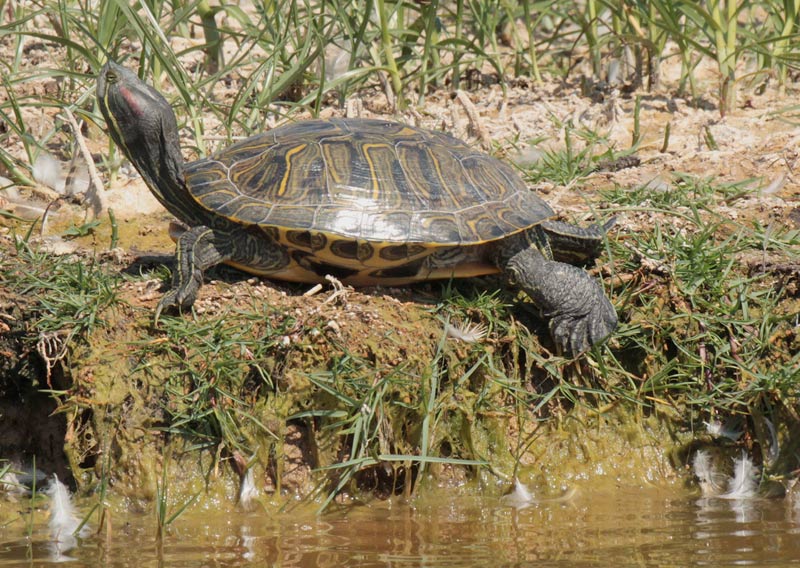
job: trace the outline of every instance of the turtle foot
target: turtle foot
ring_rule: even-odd
[[[547,259],[535,247],[518,252],[509,262],[505,270],[510,282],[525,291],[538,308],[543,318],[547,320],[552,337],[560,353],[576,356],[600,343],[614,331],[617,325],[617,317],[614,307],[605,295],[600,285],[583,270],[571,265]]]
[[[598,285],[597,288],[598,294],[594,295],[594,299],[586,298],[585,305],[586,310],[582,312],[573,309],[566,312],[550,314],[549,326],[552,337],[559,351],[566,354],[576,356],[601,343],[616,329],[618,322],[616,312],[610,302],[602,293]]]
[[[156,309],[154,322],[156,326],[161,313],[165,310],[175,307],[181,309],[188,309],[194,304],[199,290],[203,282],[203,274],[204,270],[221,262],[225,258],[219,251],[215,242],[215,236],[212,230],[204,226],[197,226],[183,232],[179,236],[176,249],[176,265],[173,270],[172,288],[161,298]]]
[[[156,308],[154,318],[154,325],[157,326],[161,314],[165,312],[171,311],[175,308],[179,309],[186,309],[191,307],[195,301],[199,284],[193,286],[194,290],[179,289],[174,288],[165,293],[159,302]]]

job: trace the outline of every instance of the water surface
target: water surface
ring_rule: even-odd
[[[313,567],[361,566],[664,566],[784,566],[800,563],[800,509],[783,500],[754,499],[745,501],[698,498],[661,489],[626,489],[595,491],[582,490],[566,501],[546,501],[519,508],[498,497],[480,497],[441,491],[407,502],[400,500],[359,505],[317,516],[305,507],[274,513],[230,511],[221,514],[210,507],[190,512],[177,520],[160,546],[156,540],[154,514],[115,514],[111,538],[93,535],[79,541],[71,551],[58,550],[50,541],[44,512],[35,517],[30,540],[27,526],[15,519],[0,526],[0,566],[45,566],[59,562],[74,566],[237,566],[254,565]]]

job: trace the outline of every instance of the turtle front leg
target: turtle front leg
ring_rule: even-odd
[[[214,232],[206,226],[197,226],[181,234],[177,241],[176,254],[176,266],[173,272],[172,287],[161,299],[156,309],[155,318],[156,324],[163,310],[175,306],[182,308],[189,308],[196,299],[198,291],[203,281],[203,271],[227,259],[226,255],[218,249]]]
[[[526,292],[548,322],[551,334],[559,351],[575,356],[600,343],[613,332],[617,324],[617,316],[613,306],[607,298],[599,284],[580,268],[546,258],[534,245],[511,256],[504,268],[504,272],[510,283]]]

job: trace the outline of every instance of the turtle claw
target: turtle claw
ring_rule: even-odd
[[[573,356],[580,355],[592,347],[601,343],[617,328],[617,316],[612,304],[601,292],[593,302],[589,302],[589,310],[582,314],[572,312],[553,315],[550,320],[550,332],[559,352]]]
[[[157,306],[155,312],[154,319],[153,323],[154,327],[158,327],[159,320],[161,315],[164,310],[172,307],[178,305],[178,303],[176,299],[177,295],[176,290],[173,289],[168,292],[162,297]]]
[[[214,233],[205,226],[197,226],[181,234],[178,240],[176,251],[176,265],[173,271],[172,285],[159,302],[155,312],[154,325],[158,324],[159,317],[164,310],[174,307],[181,309],[188,309],[194,304],[199,290],[203,282],[203,270],[218,263],[224,259],[215,246]]]
[[[159,318],[164,311],[168,311],[175,307],[179,310],[191,308],[196,298],[199,287],[199,283],[195,280],[190,280],[188,284],[181,287],[174,287],[165,293],[156,307],[154,319],[154,326],[158,325]]]
[[[518,253],[509,261],[506,269],[510,282],[525,291],[548,322],[550,331],[559,353],[577,356],[600,343],[614,331],[617,325],[617,316],[613,306],[598,283],[583,270],[571,265],[547,259],[535,248],[529,248]]]

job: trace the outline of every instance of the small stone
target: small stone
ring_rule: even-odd
[[[644,187],[647,189],[655,192],[664,193],[668,192],[670,189],[670,183],[661,176],[659,175],[647,182]]]

